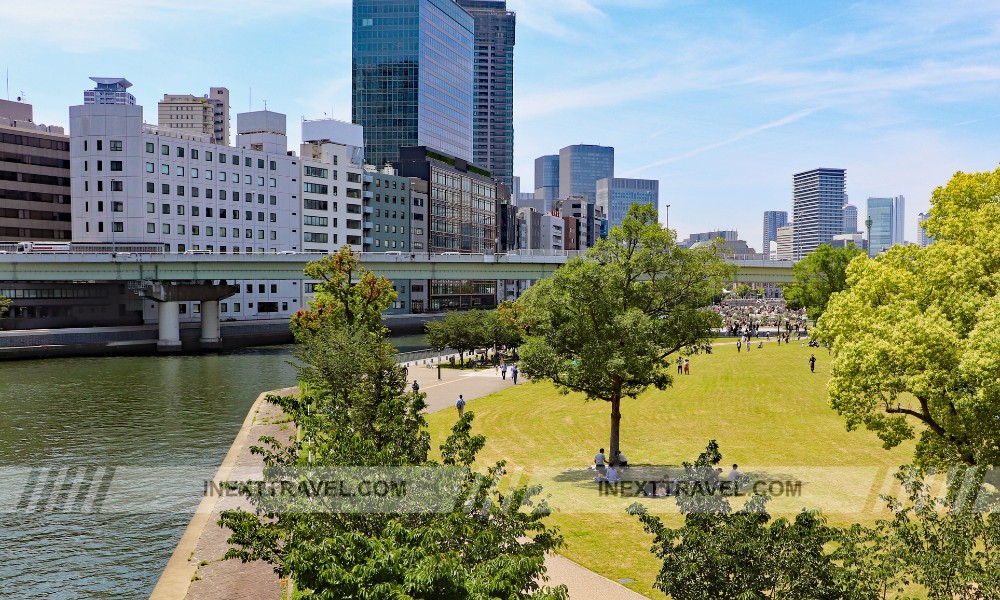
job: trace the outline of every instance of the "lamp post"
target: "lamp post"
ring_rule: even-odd
[[[869,257],[873,256],[872,255],[871,230],[872,224],[872,220],[870,214],[865,222],[865,224],[867,231],[867,237],[868,249],[867,247]]]

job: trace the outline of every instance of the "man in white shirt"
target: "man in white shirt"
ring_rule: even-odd
[[[743,474],[738,470],[738,465],[733,463],[731,471],[727,475],[726,479],[730,482],[737,483],[742,478]]]

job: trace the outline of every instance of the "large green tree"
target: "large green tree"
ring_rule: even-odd
[[[11,300],[5,296],[0,295],[0,317],[5,316],[8,311],[11,304]]]
[[[460,352],[460,362],[464,362],[465,353],[490,346],[487,327],[487,314],[479,310],[451,311],[446,313],[444,318],[440,320],[427,322],[425,326],[428,342],[434,349],[451,348]]]
[[[269,398],[293,420],[298,434],[286,444],[269,437],[252,450],[264,457],[265,479],[239,487],[256,511],[226,510],[219,523],[231,529],[229,559],[269,561],[280,576],[291,578],[299,589],[297,597],[354,600],[409,599],[504,600],[565,600],[565,587],[545,587],[545,555],[562,544],[560,535],[543,523],[548,510],[538,487],[514,487],[499,491],[505,468],[501,462],[481,473],[471,468],[486,439],[470,434],[474,415],[467,411],[440,449],[440,462],[431,459],[423,394],[409,392],[404,370],[394,361],[394,351],[377,316],[393,299],[385,280],[358,270],[344,251],[338,260],[325,260],[307,272],[326,283],[311,308],[298,315],[296,358],[302,363],[300,392],[295,396]],[[422,468],[406,478],[407,493],[396,505],[379,496],[353,498],[346,508],[333,497],[300,498],[256,493],[262,484],[272,488],[282,482],[313,486],[332,475],[346,487],[393,476],[389,468]],[[418,478],[419,473],[459,471],[453,494],[411,495],[417,483],[434,486],[435,476]],[[431,506],[416,501],[451,497],[454,502]]]
[[[826,309],[830,299],[835,294],[844,290],[847,285],[847,277],[846,273],[848,264],[857,257],[863,255],[864,251],[852,244],[844,248],[834,248],[829,245],[822,245],[793,266],[794,282],[783,286],[783,291],[788,307],[794,310],[806,308],[809,319],[818,319]]]
[[[992,172],[956,175],[949,183],[933,192],[931,214],[925,226],[936,242],[928,247],[895,247],[875,259],[854,261],[847,270],[848,290],[833,297],[816,333],[832,345],[834,356],[829,392],[833,407],[845,418],[849,430],[862,426],[877,433],[888,449],[917,436],[916,462],[920,465],[1000,465],[1000,235],[1000,169]]]
[[[612,230],[608,239],[599,241],[583,258],[572,259],[554,275],[535,284],[517,301],[520,309],[514,312],[527,338],[520,350],[522,371],[531,378],[551,380],[562,392],[584,392],[588,400],[608,401],[611,411],[610,436],[610,458],[614,461],[618,455],[622,400],[637,396],[652,386],[664,390],[672,381],[667,363],[669,355],[710,338],[720,322],[718,316],[706,307],[714,293],[735,276],[735,268],[723,260],[713,249],[693,250],[678,248],[672,233],[658,223],[656,210],[649,206],[632,205],[621,227]]]

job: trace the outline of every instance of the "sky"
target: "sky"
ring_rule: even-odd
[[[787,1],[701,2],[677,0],[507,0],[519,16],[515,54],[515,169],[525,191],[532,188],[534,158],[576,143],[611,145],[616,148],[616,176],[659,179],[662,206],[669,204],[669,225],[681,235],[715,229],[739,229],[741,236],[760,251],[763,211],[791,210],[792,174],[818,167],[847,168],[847,193],[864,221],[866,197],[906,196],[906,240],[917,240],[916,215],[928,209],[931,193],[956,173],[997,169],[1000,152],[1000,6],[995,0],[884,2]],[[9,70],[10,99],[23,95],[35,108],[35,122],[66,126],[69,105],[80,104],[90,76],[126,77],[149,122],[155,121],[155,103],[166,93],[207,93],[210,86],[229,87],[233,113],[265,107],[288,115],[291,148],[299,144],[298,118],[351,118],[351,0],[39,0],[23,2],[5,1],[0,42],[0,78]]]

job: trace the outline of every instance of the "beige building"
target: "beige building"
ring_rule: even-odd
[[[776,251],[773,258],[776,260],[785,260],[790,261],[794,259],[794,225],[790,224],[785,226],[777,228],[776,238]]]
[[[191,133],[201,133],[211,136],[217,144],[229,145],[229,89],[222,87],[212,87],[209,94],[201,96],[165,94],[163,100],[158,103],[158,125],[162,127],[181,130]]]
[[[0,100],[0,241],[24,241],[71,240],[70,171],[69,138],[61,127],[37,124],[32,121],[32,108],[30,104]]]

